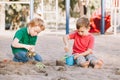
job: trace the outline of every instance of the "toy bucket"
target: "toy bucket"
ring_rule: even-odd
[[[66,58],[66,64],[70,66],[74,65],[74,56],[72,55],[68,55]]]

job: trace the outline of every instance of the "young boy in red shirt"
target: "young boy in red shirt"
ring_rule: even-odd
[[[74,39],[73,49],[73,53],[72,54],[74,55],[74,59],[77,65],[81,66],[82,67],[86,68],[90,65],[93,65],[95,69],[96,68],[101,68],[103,64],[102,60],[99,59],[95,57],[93,53],[94,41],[94,36],[90,33],[89,32],[90,29],[89,22],[88,18],[84,17],[82,17],[78,19],[76,25],[77,30],[72,33],[69,34],[64,36],[63,39],[63,40],[65,44],[65,52],[68,52],[69,50],[69,40]]]

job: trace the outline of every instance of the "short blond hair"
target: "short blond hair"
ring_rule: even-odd
[[[30,27],[39,26],[43,31],[45,28],[44,21],[42,19],[38,18],[36,18],[32,19],[28,24]]]

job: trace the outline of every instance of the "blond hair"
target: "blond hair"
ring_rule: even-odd
[[[45,28],[44,21],[42,19],[38,18],[35,18],[31,20],[28,24],[31,28],[32,27],[39,26],[43,31]]]

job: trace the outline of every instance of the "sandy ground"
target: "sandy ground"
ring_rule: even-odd
[[[86,68],[82,68],[75,65],[76,66],[69,66],[65,65],[61,66],[56,65],[56,60],[60,60],[65,54],[63,48],[63,46],[62,35],[53,35],[43,34],[39,36],[36,47],[36,51],[42,56],[43,60],[44,67],[41,67],[37,66],[38,63],[32,61],[27,63],[16,63],[12,61],[11,61],[13,56],[11,50],[10,46],[14,32],[3,31],[5,32],[1,32],[0,37],[0,80],[120,80],[120,48],[119,50],[120,44],[120,36],[118,35],[95,35],[95,39],[96,39],[94,52],[96,56],[104,60],[104,64],[102,68],[103,69],[94,69],[90,67],[85,69]],[[72,46],[73,41],[70,41],[70,45]]]

